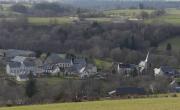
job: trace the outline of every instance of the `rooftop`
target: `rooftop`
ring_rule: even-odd
[[[63,58],[58,54],[52,54],[46,59],[45,64],[50,64],[63,63],[71,63],[71,61],[72,60]]]

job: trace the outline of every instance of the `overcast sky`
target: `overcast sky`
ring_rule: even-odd
[[[118,0],[121,1],[180,1],[180,0]],[[55,1],[81,1],[79,0],[37,0],[38,1],[52,1],[50,2]],[[0,0],[1,1],[30,1],[28,0]],[[117,0],[96,0],[99,1],[119,1]],[[36,0],[32,0],[32,1],[36,1]],[[82,1],[84,0],[81,0]]]

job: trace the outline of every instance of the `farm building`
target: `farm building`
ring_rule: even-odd
[[[146,93],[145,89],[144,88],[132,87],[120,87],[122,88],[118,88],[110,92],[109,91],[109,95],[121,95],[119,96],[128,95],[145,95]]]
[[[155,76],[163,76],[164,75],[170,77],[175,77],[179,75],[179,72],[175,69],[169,66],[162,66],[159,68],[155,68],[154,71]]]

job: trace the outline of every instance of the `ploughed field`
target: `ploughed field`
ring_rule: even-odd
[[[41,105],[25,106],[17,107],[13,107],[7,108],[9,107],[0,108],[0,110],[180,110],[180,98],[178,97],[168,97],[166,98],[155,98],[139,99],[135,99],[117,100],[112,100],[100,101],[88,102],[70,103],[53,104]]]

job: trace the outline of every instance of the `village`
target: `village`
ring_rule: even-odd
[[[77,76],[81,78],[90,77],[88,76],[93,75],[97,73],[97,67],[92,64],[88,64],[85,58],[66,58],[66,55],[64,54],[58,54],[54,53],[50,54],[47,56],[46,55],[39,58],[36,57],[36,53],[32,51],[18,50],[13,49],[9,49],[7,50],[1,50],[1,61],[3,61],[6,66],[6,74],[9,76],[15,77],[17,81],[26,81],[28,80],[28,76],[31,72],[35,77],[41,77],[46,75],[55,76]],[[44,56],[44,60],[43,58]]]
[[[8,76],[12,76],[16,78],[17,81],[26,81],[28,80],[28,76],[31,72],[35,77],[40,77],[45,75],[56,76],[77,76],[80,78],[85,78],[98,74],[97,68],[96,65],[88,63],[86,58],[77,58],[74,56],[70,56],[68,59],[66,54],[62,54],[52,53],[48,55],[41,56],[41,58],[37,58],[35,52],[31,51],[23,50],[9,49],[7,50],[1,50],[1,58],[4,63],[5,63],[6,67],[6,73]],[[122,74],[128,74],[135,71],[136,69],[140,73],[141,73],[147,68],[147,64],[149,55],[149,52],[146,59],[146,60],[141,62],[138,66],[134,64],[130,64],[118,63],[112,62],[113,67],[115,67],[116,72]]]
[[[106,78],[107,73],[108,74],[114,74],[113,70],[118,74],[128,77],[132,76],[132,74],[135,75],[141,75],[146,74],[149,70],[150,66],[149,62],[150,52],[148,52],[146,57],[143,61],[143,57],[139,64],[127,64],[120,62],[112,62],[112,73],[106,72],[103,73],[100,69],[99,71],[97,67],[95,64],[91,63],[88,62],[87,58],[83,57],[77,57],[73,55],[61,54],[56,53],[40,54],[40,58],[38,55],[37,57],[37,52],[36,52],[25,50],[8,49],[6,50],[0,50],[1,58],[1,62],[5,65],[4,68],[8,77],[13,78],[17,81],[27,81],[29,77],[30,74],[34,76],[36,78],[41,78],[45,76],[64,77],[64,78],[70,76],[75,78],[75,77],[80,79],[93,78]],[[155,77],[164,76],[170,78],[171,78],[172,82],[171,81],[170,85],[174,86],[176,91],[179,91],[179,84],[176,80],[179,76],[180,75],[179,71],[169,66],[162,66],[158,68],[153,68],[154,76]],[[108,93],[111,94],[115,92],[113,92]]]

